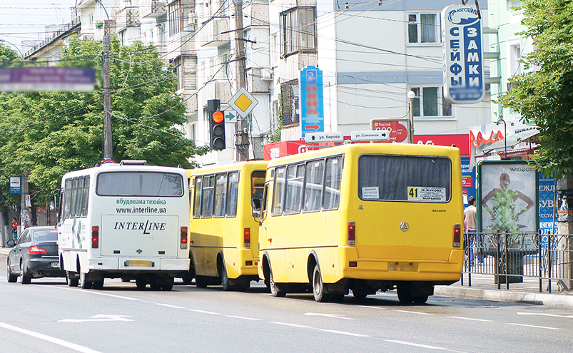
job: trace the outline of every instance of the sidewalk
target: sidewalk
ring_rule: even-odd
[[[460,281],[448,286],[435,286],[434,295],[440,296],[492,301],[526,303],[530,304],[556,306],[564,306],[573,308],[573,292],[560,291],[559,287],[556,280],[552,280],[551,285],[551,293],[548,292],[548,284],[547,280],[543,280],[543,292],[539,292],[539,279],[525,276],[523,283],[509,283],[509,291],[505,283],[501,284],[499,290],[497,285],[494,281],[494,276],[474,273],[471,274],[471,286],[469,286],[469,273],[463,273],[463,286]],[[3,263],[11,248],[0,248],[0,259]]]

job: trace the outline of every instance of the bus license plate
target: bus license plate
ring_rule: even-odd
[[[124,266],[127,267],[133,266],[138,267],[154,267],[154,262],[150,261],[138,260],[127,260],[124,262]]]

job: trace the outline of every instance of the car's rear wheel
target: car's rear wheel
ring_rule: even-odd
[[[20,265],[20,269],[21,283],[24,284],[30,284],[31,282],[31,275],[27,274],[28,270],[27,266],[26,266],[25,262],[22,261]]]
[[[7,266],[7,281],[11,283],[13,283],[17,281],[18,276],[12,273],[11,265],[8,261]]]

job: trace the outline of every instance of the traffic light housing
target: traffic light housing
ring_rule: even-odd
[[[209,100],[208,103],[210,142],[210,146],[211,150],[220,151],[226,149],[225,130],[224,112],[219,109],[219,100]]]

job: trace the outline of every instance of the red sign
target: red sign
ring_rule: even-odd
[[[469,138],[468,134],[445,134],[443,135],[415,135],[414,138],[415,143],[422,144],[430,145],[447,146],[454,146],[459,148],[462,156],[466,156],[470,154],[469,145]]]
[[[385,130],[389,131],[390,138],[386,141],[381,142],[387,143],[396,142],[398,143],[403,142],[407,139],[408,135],[408,131],[407,127],[403,125],[398,121],[373,121],[372,126],[374,130]]]
[[[300,153],[303,153],[307,151],[307,146],[305,141],[283,141],[285,142],[280,142],[268,144],[263,146],[264,150],[264,160],[270,160],[272,159]]]
[[[473,180],[471,176],[465,176],[463,177],[462,178],[462,187],[465,188],[473,188]]]

